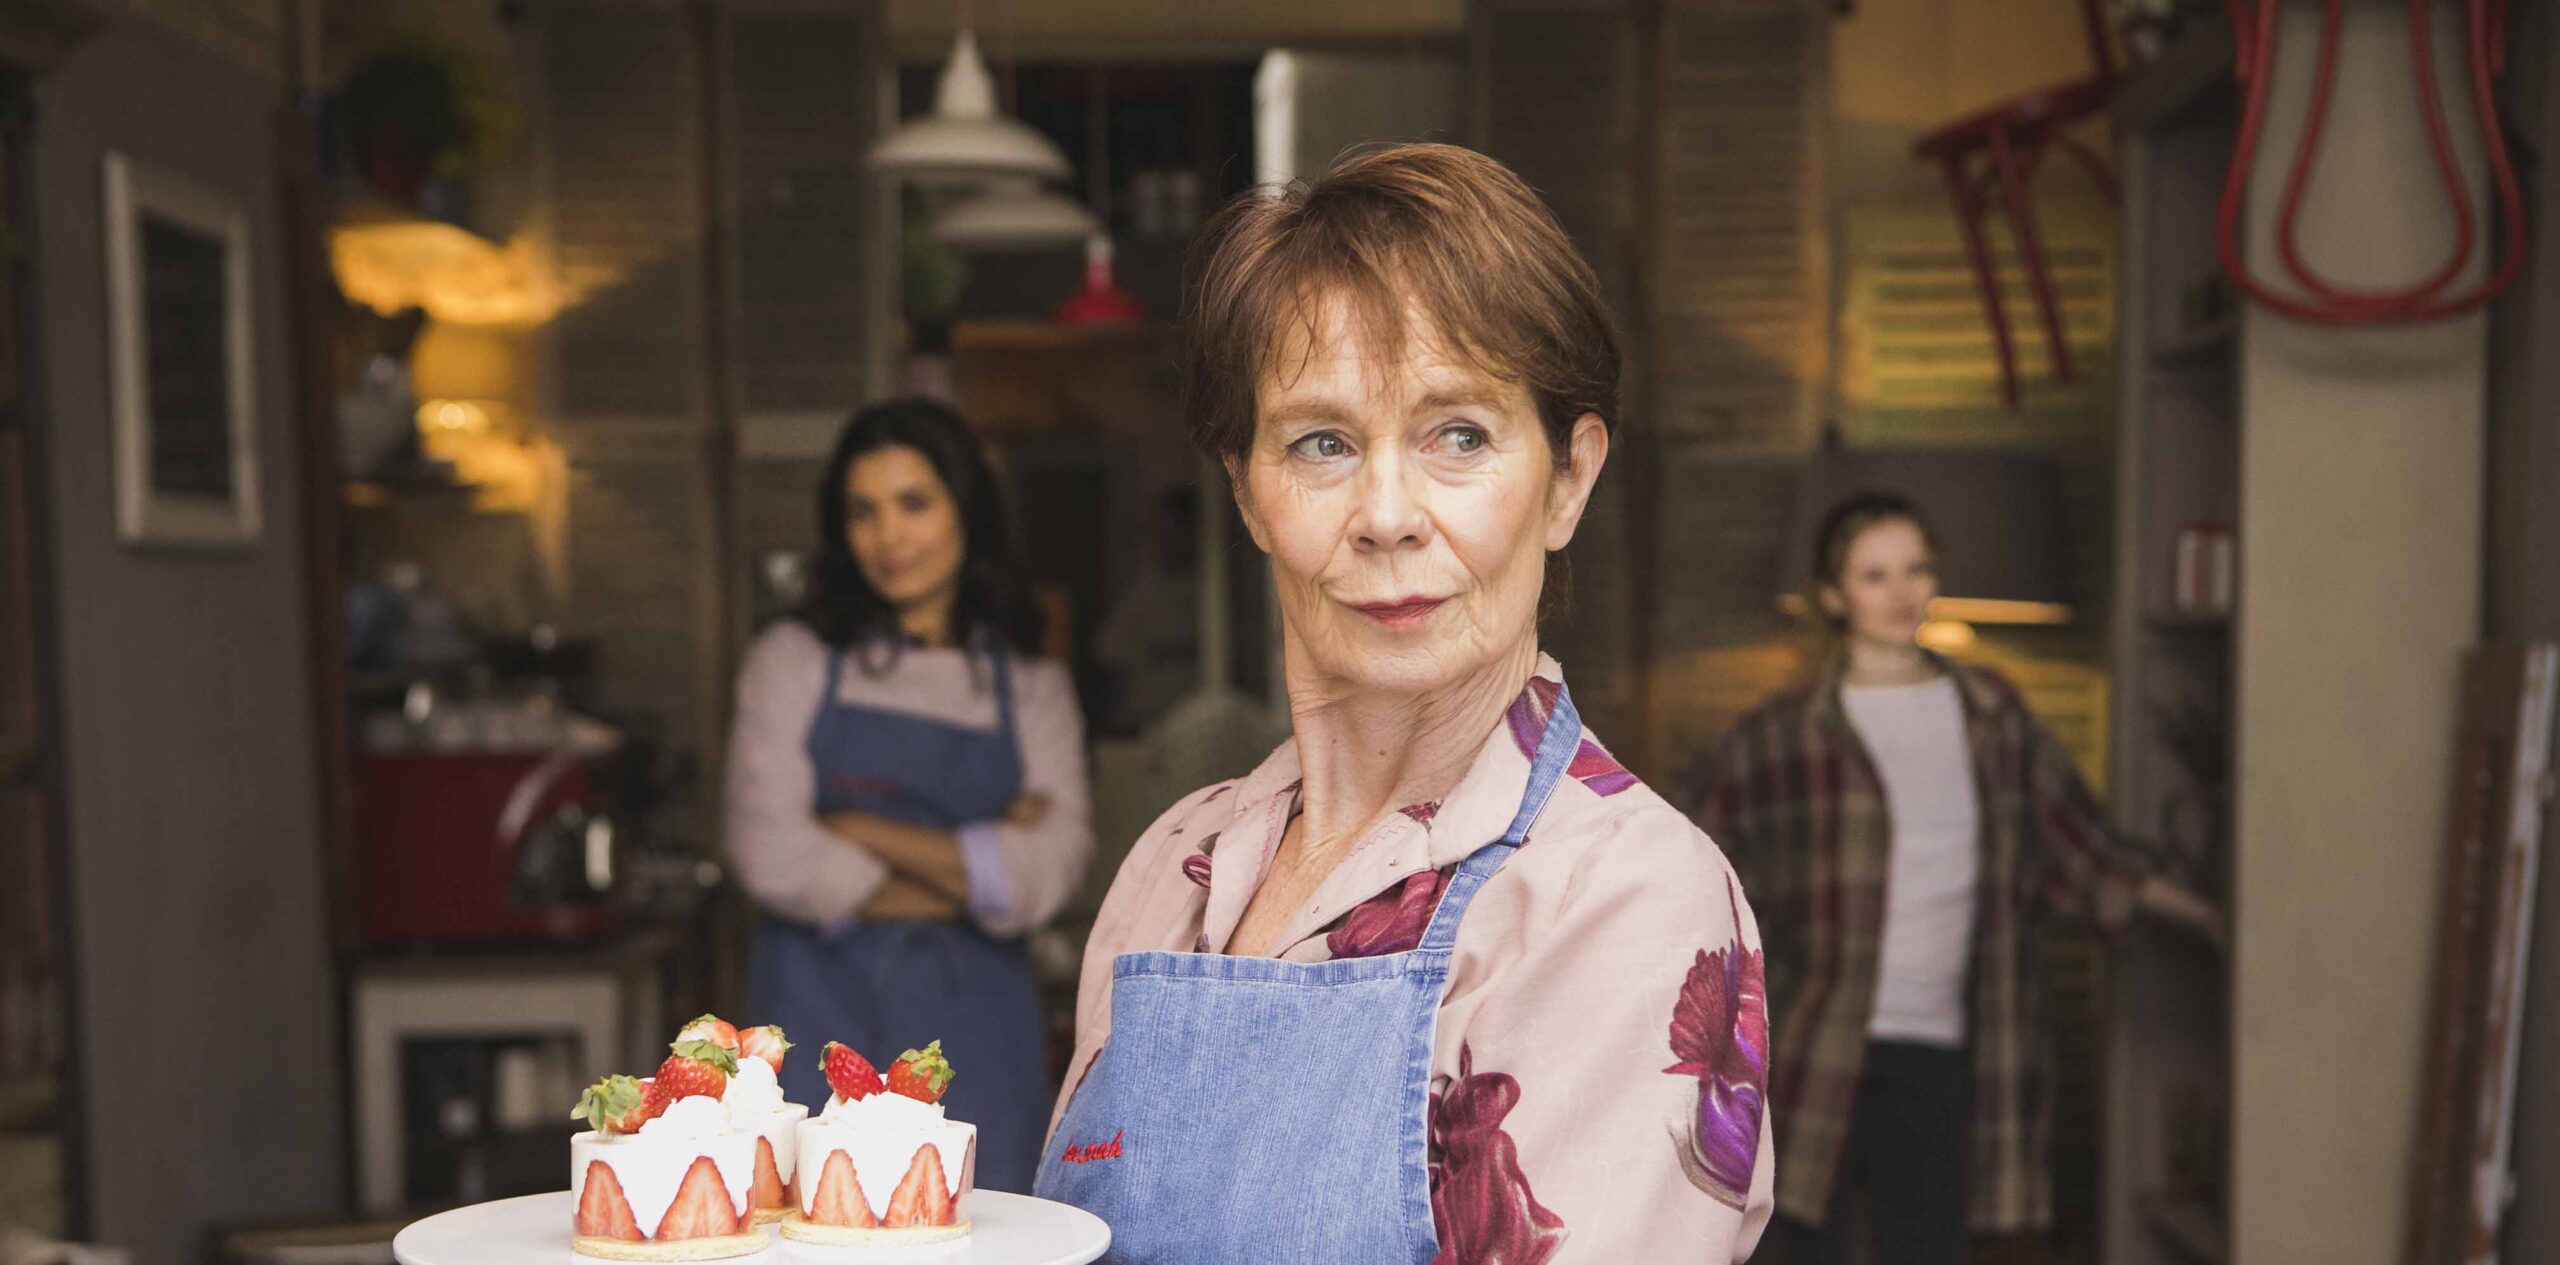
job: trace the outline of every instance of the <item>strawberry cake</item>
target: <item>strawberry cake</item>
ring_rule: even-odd
[[[969,1234],[968,1202],[974,1186],[975,1125],[947,1119],[940,1101],[954,1073],[936,1041],[921,1050],[907,1050],[883,1077],[859,1052],[830,1041],[821,1060],[832,1093],[826,1108],[799,1128],[799,1207],[780,1227],[785,1238],[820,1244],[928,1243],[957,1239]]]
[[[738,1030],[708,1015],[685,1028],[653,1078],[609,1077],[587,1090],[574,1113],[592,1126],[571,1138],[575,1252],[611,1260],[662,1261],[710,1260],[752,1254],[768,1244],[757,1224],[790,1211],[790,1176],[798,1159],[797,1130],[807,1109],[783,1103],[774,1075],[787,1045],[778,1029]]]
[[[687,1025],[677,1040],[702,1039],[720,1044],[734,1053],[738,1065],[721,1098],[733,1126],[758,1135],[750,1194],[754,1220],[759,1225],[781,1221],[797,1199],[793,1184],[798,1154],[797,1131],[810,1113],[808,1107],[786,1102],[777,1078],[790,1045],[777,1025],[740,1030],[708,1014]]]

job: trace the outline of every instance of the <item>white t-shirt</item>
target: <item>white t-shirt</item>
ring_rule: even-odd
[[[1979,863],[1979,801],[1969,757],[1962,703],[1954,680],[1944,677],[1914,686],[1842,688],[1843,706],[1883,780],[1892,827],[1885,911],[1871,1037],[1959,1048],[1966,1039],[1966,995]]]

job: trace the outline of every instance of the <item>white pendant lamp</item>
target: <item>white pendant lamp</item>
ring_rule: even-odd
[[[935,215],[932,232],[938,242],[955,249],[985,251],[1033,249],[1080,243],[1100,230],[1095,214],[1080,203],[1026,179],[1010,178],[992,182],[985,191],[953,204]]]
[[[868,161],[873,171],[929,188],[973,184],[997,177],[1020,177],[1035,180],[1064,180],[1071,168],[1061,149],[1034,129],[997,112],[994,87],[969,26],[964,22],[956,35],[953,50],[940,75],[934,113],[902,125],[872,148]]]

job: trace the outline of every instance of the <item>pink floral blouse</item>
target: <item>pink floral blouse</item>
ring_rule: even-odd
[[[1481,890],[1461,923],[1434,1047],[1429,1146],[1432,1208],[1447,1265],[1746,1259],[1770,1214],[1773,1153],[1764,1100],[1768,1041],[1759,934],[1732,869],[1712,842],[1589,737],[1526,842]],[[1111,964],[1119,952],[1151,950],[1224,952],[1297,806],[1300,762],[1290,742],[1247,777],[1194,792],[1165,813],[1136,843],[1103,905],[1084,960],[1069,1097],[1109,1037]],[[1450,796],[1390,813],[1356,845],[1282,935],[1281,959],[1309,962],[1392,953],[1414,947],[1453,868],[1511,822],[1562,676],[1554,660],[1546,658]]]

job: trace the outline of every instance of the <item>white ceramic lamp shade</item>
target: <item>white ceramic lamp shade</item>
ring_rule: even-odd
[[[1081,243],[1100,229],[1094,213],[1076,201],[1025,180],[1008,180],[948,207],[935,216],[932,231],[937,242],[954,249],[984,251],[1036,249]]]
[[[997,112],[993,85],[970,30],[958,33],[952,53],[942,70],[934,113],[902,125],[873,147],[868,159],[873,171],[931,188],[967,185],[1002,176],[1063,181],[1071,171],[1063,151],[1037,131]]]

